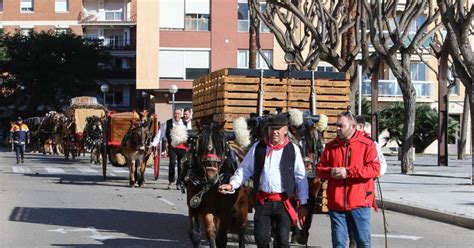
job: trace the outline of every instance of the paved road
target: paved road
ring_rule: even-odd
[[[133,247],[191,247],[187,235],[188,226],[186,205],[184,201],[185,196],[176,190],[166,190],[167,169],[163,165],[159,181],[153,180],[152,170],[148,170],[146,176],[146,185],[142,188],[128,188],[127,171],[122,168],[109,168],[108,173],[110,180],[103,182],[100,166],[88,164],[86,157],[72,163],[60,157],[27,154],[26,164],[14,165],[13,153],[0,151],[0,247]],[[472,230],[420,218],[388,211],[386,212],[389,234],[389,247],[472,247],[474,240]],[[316,215],[315,223],[311,231],[310,245],[314,247],[330,247],[330,229],[329,218],[325,215]],[[381,213],[373,213],[372,235],[374,247],[383,247],[383,225]],[[235,247],[235,236],[230,235],[230,247]],[[248,238],[251,244],[253,239],[250,234]]]

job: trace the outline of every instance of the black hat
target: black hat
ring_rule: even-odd
[[[357,124],[364,124],[364,126],[366,122],[364,116],[360,115],[356,115],[358,116],[355,116],[355,121],[356,119]]]
[[[285,116],[281,114],[277,115],[275,115],[269,118],[268,123],[268,127],[274,127],[278,128],[289,125],[288,124],[288,118]]]
[[[22,121],[22,117],[17,117],[17,121]]]

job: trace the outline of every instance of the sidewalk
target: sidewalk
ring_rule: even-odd
[[[456,160],[455,157],[449,157],[449,167],[437,166],[437,156],[430,156],[417,156],[415,160],[415,165],[416,173],[411,175],[400,174],[400,163],[395,156],[386,156],[388,164],[388,169],[386,174],[380,178],[380,183],[382,190],[383,199],[385,208],[391,210],[430,219],[464,227],[474,229],[474,187],[471,183],[472,157],[469,156],[467,160]],[[380,199],[377,204],[381,206]]]

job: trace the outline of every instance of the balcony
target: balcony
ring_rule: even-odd
[[[85,24],[97,25],[98,24],[123,24],[128,25],[136,23],[136,15],[127,15],[126,11],[118,10],[114,10],[92,11],[88,11],[84,10],[80,12],[78,19],[80,23]]]
[[[97,37],[91,36],[85,38],[88,40],[100,42],[102,46],[108,50],[121,51],[130,51],[135,50],[136,46],[135,41],[133,40],[118,38],[107,38],[101,39]]]
[[[402,93],[397,81],[395,80],[379,80],[379,97],[403,97]],[[434,82],[428,81],[412,81],[416,91],[417,98],[434,98]],[[362,83],[362,95],[370,97],[371,95],[371,80],[364,80]]]

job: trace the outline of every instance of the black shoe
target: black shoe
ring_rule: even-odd
[[[24,160],[21,160],[21,163],[24,163]]]
[[[167,187],[168,191],[169,190],[171,189],[171,184],[173,183],[169,183]]]
[[[19,164],[20,162],[21,161],[17,161],[16,164]]]

